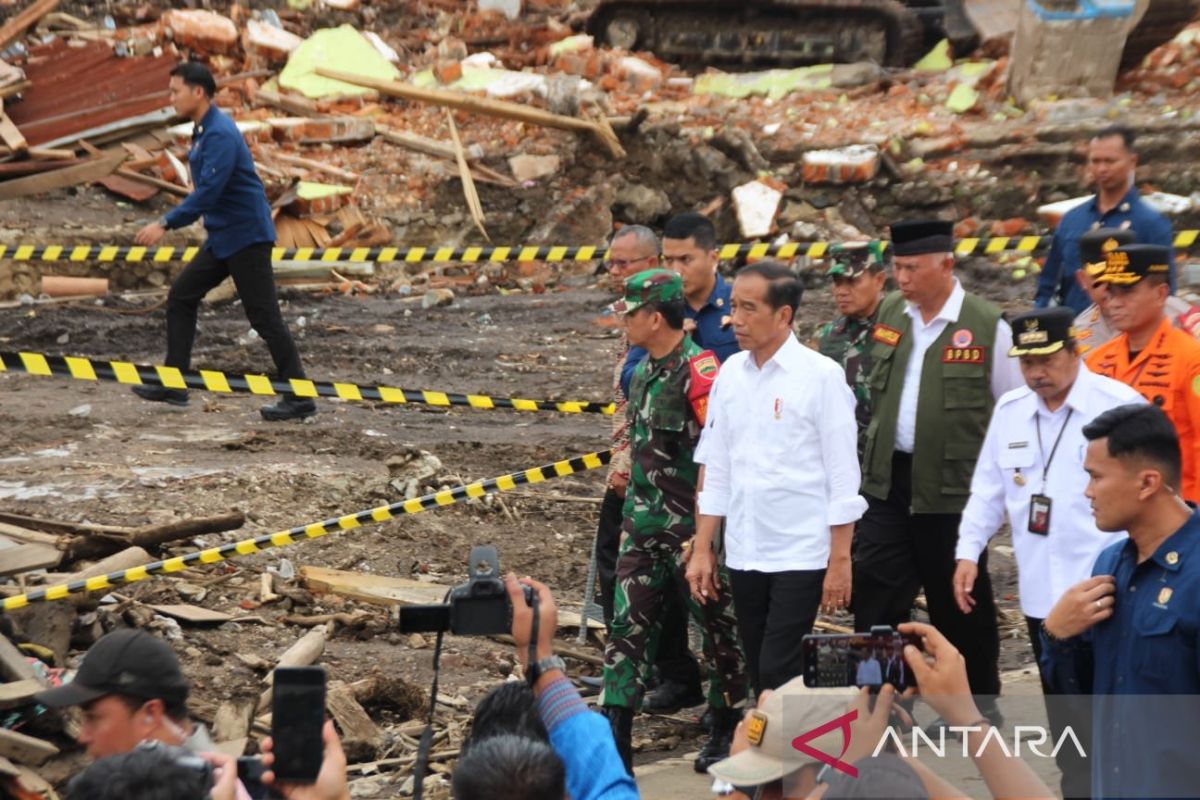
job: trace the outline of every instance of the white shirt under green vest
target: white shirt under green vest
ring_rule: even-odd
[[[958,321],[966,292],[955,277],[953,290],[941,310],[926,324],[919,309],[914,303],[906,303],[906,312],[911,319],[912,351],[907,363],[897,419],[894,450],[912,453],[914,448],[917,409],[925,354],[929,347],[940,336],[947,326]],[[1001,318],[997,323],[990,379],[992,397],[997,399],[1010,390],[1024,385],[1017,360],[1008,358],[1007,354],[1012,345],[1011,327]]]

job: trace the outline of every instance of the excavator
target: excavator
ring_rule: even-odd
[[[1023,0],[600,0],[587,21],[586,29],[598,42],[628,50],[649,50],[664,59],[687,65],[733,68],[791,67],[809,64],[869,61],[887,67],[909,67],[942,38],[948,40],[956,57],[969,55],[979,43],[979,34],[969,14],[973,4],[1010,5],[1013,20]],[[1127,37],[1121,69],[1137,65],[1150,51],[1174,37],[1200,11],[1200,0],[1139,0],[1139,7],[1147,5],[1144,15]],[[1080,0],[1042,0],[1043,5],[1058,11],[1071,11]]]

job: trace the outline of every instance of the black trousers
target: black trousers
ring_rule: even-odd
[[[205,248],[186,266],[173,283],[167,298],[167,350],[166,365],[189,370],[195,336],[198,307],[204,296],[231,275],[250,324],[268,346],[279,378],[285,380],[305,377],[298,351],[280,312],[271,262],[272,243],[250,245],[225,259],[219,259]]]
[[[772,573],[749,570],[728,569],[734,601],[734,609],[747,661],[747,667],[756,695],[767,689],[775,689],[803,673],[802,637],[811,633],[820,606],[826,570],[785,571]]]
[[[1049,724],[1054,742],[1058,741],[1066,727],[1071,727],[1086,751],[1090,751],[1092,746],[1091,695],[1059,695],[1046,681],[1041,666],[1042,647],[1040,630],[1043,619],[1026,616],[1025,620],[1033,649],[1038,665]],[[1087,759],[1081,757],[1076,749],[1068,742],[1057,753],[1056,762],[1061,772],[1061,790],[1063,798],[1091,798],[1091,769]]]
[[[662,611],[662,627],[658,642],[656,665],[660,679],[674,681],[700,690],[700,672],[699,665],[689,649],[688,636],[688,619],[683,599],[669,592],[664,599]],[[616,577],[616,567],[622,527],[624,498],[613,489],[607,488],[601,508],[595,545],[597,573],[605,624],[610,626],[613,616],[614,592]]]
[[[923,586],[931,622],[963,654],[973,695],[1000,695],[999,660],[999,638],[995,603],[987,567],[987,550],[979,556],[979,574],[972,592],[976,605],[970,614],[963,614],[955,603],[952,584],[960,514],[911,514],[911,455],[897,451],[893,459],[891,489],[886,500],[868,497],[869,508],[857,525],[853,553],[853,581],[852,604],[856,630],[867,631],[874,625],[895,625],[911,620],[912,603]]]

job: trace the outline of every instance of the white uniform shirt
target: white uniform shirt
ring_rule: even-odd
[[[912,303],[906,303],[906,312],[911,319],[912,349],[907,363],[897,419],[894,449],[909,453],[913,453],[916,428],[916,419],[922,373],[926,351],[949,325],[958,322],[966,292],[955,277],[954,287],[942,309],[926,324],[918,307]],[[1016,360],[1008,358],[1007,354],[1012,345],[1011,327],[1001,318],[997,323],[992,357],[991,388],[994,399],[998,399],[1006,392],[1024,385]]]
[[[1089,576],[1099,551],[1125,535],[1099,532],[1088,500],[1084,495],[1089,477],[1082,467],[1087,443],[1081,429],[1102,412],[1119,405],[1146,401],[1128,385],[1091,372],[1081,363],[1079,374],[1064,403],[1053,414],[1033,391],[1025,387],[1007,393],[996,405],[973,476],[970,497],[962,516],[955,558],[976,561],[1004,520],[1006,510],[1013,532],[1013,543],[1018,569],[1020,603],[1024,615],[1043,619],[1066,590]],[[1050,496],[1052,503],[1048,536],[1028,532],[1030,499],[1035,493]],[[1043,483],[1042,470],[1061,429],[1063,434]],[[1042,446],[1039,450],[1035,417],[1040,422]],[[1015,479],[1019,469],[1024,486]]]
[[[857,456],[857,428],[854,413],[855,401],[840,364],[804,346],[792,335],[760,369],[748,351],[737,352],[725,362],[711,390],[706,424],[696,454],[696,461],[705,465],[704,486],[697,501],[701,514],[726,517],[725,544],[727,565],[732,569],[770,572],[825,569],[828,565],[831,537],[830,526],[856,522],[868,506],[859,492],[861,477]]]

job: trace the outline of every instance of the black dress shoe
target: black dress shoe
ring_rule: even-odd
[[[674,714],[685,708],[695,707],[705,702],[705,698],[698,686],[690,686],[673,680],[665,680],[652,692],[648,694],[643,704],[643,711],[652,714]]]
[[[264,407],[259,410],[264,420],[271,421],[283,421],[295,419],[304,419],[315,415],[317,411],[315,402],[309,398],[301,398],[285,396],[275,403]]]
[[[153,402],[164,402],[176,406],[184,407],[189,405],[189,398],[187,390],[171,389],[160,386],[142,385],[132,386],[133,393],[145,400]]]
[[[708,739],[703,746],[694,762],[694,771],[702,774],[706,772],[709,766],[729,757],[730,748],[736,727],[741,717],[741,713],[736,709],[722,708],[713,710],[714,723]]]

